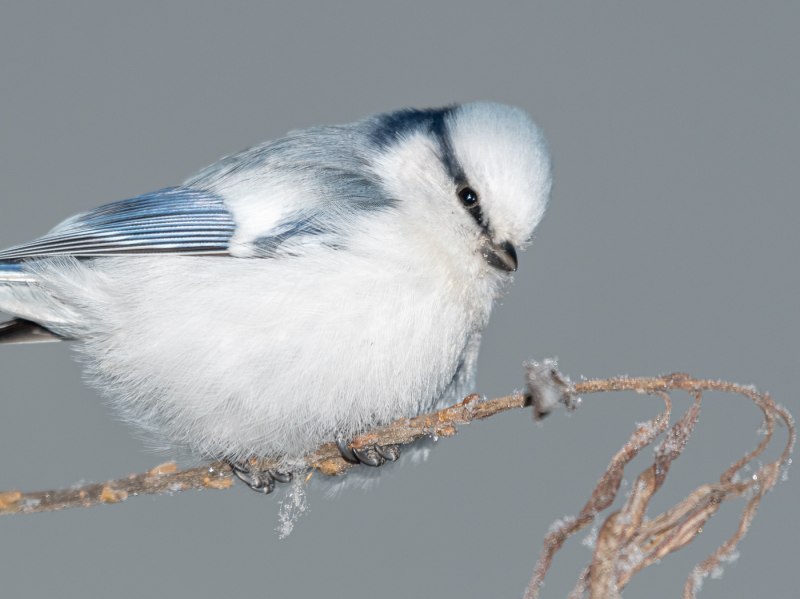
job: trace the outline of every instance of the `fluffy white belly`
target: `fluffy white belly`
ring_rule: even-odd
[[[298,278],[296,259],[268,260],[163,256],[104,259],[85,263],[45,262],[37,268],[49,294],[81,317],[61,330],[77,337],[94,382],[128,418],[171,442],[206,455],[241,458],[253,455],[298,457],[339,433],[349,437],[370,426],[428,409],[444,395],[462,363],[460,387],[471,379],[479,335],[492,303],[484,280],[462,285],[429,270],[391,268],[391,277],[351,254],[344,253],[333,269],[329,257],[323,266],[307,255],[301,259],[303,276]]]

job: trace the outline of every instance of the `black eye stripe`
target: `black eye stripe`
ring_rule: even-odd
[[[484,220],[478,194],[468,185],[465,174],[456,157],[445,121],[445,113],[432,120],[430,131],[438,142],[440,153],[440,159],[445,169],[457,186],[457,194],[462,204],[481,229],[488,232],[488,224]],[[461,193],[468,190],[472,191],[475,196],[475,202],[467,202],[461,197]]]
[[[472,188],[467,185],[462,185],[457,192],[457,194],[462,204],[481,228],[485,230],[488,226],[484,221],[481,206],[477,192]]]
[[[482,229],[486,229],[487,225],[484,223],[483,216],[481,208],[479,204],[475,204],[475,205],[466,209],[471,214],[473,218],[476,222]]]
[[[439,157],[446,170],[452,179],[456,181],[461,181],[465,179],[464,173],[457,159],[452,145],[452,141],[446,126],[445,117],[447,115],[443,115],[439,118],[434,120],[431,125],[430,131],[434,138],[438,141],[439,149]]]

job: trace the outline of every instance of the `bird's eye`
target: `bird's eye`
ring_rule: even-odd
[[[472,188],[468,187],[464,187],[458,191],[458,195],[462,203],[465,207],[470,208],[474,206],[478,203],[478,195]]]

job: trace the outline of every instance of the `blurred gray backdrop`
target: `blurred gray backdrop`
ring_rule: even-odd
[[[3,2],[0,18],[0,245],[12,245],[42,233],[74,212],[179,182],[219,156],[307,125],[349,121],[375,111],[479,99],[509,102],[526,108],[545,129],[554,155],[555,187],[550,208],[522,262],[516,285],[495,312],[482,347],[478,391],[492,397],[522,386],[524,359],[556,355],[571,376],[656,375],[677,370],[758,385],[799,414],[798,405],[798,179],[800,15],[796,4],[721,2],[582,3],[504,2],[302,3],[279,9],[233,2],[110,3]],[[0,593],[6,597],[479,597],[520,597],[551,521],[577,512],[609,459],[637,423],[657,413],[659,402],[636,396],[596,396],[569,418],[559,411],[537,427],[522,410],[470,426],[453,439],[440,441],[427,464],[394,469],[369,493],[351,491],[333,501],[313,494],[309,511],[286,541],[275,537],[277,502],[244,489],[137,498],[118,506],[0,519]],[[85,387],[67,344],[0,348],[0,488],[40,489],[106,479],[146,469],[161,461]],[[738,560],[719,581],[706,581],[702,597],[796,596],[798,474],[767,497]],[[662,510],[701,482],[714,480],[732,460],[757,442],[758,412],[741,399],[709,395],[694,437],[654,507]],[[630,597],[675,597],[690,569],[733,531],[741,503],[727,506],[692,546],[635,579],[625,594]],[[543,596],[563,597],[591,553],[577,540],[556,559]]]

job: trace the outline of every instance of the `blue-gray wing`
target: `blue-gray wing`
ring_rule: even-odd
[[[221,197],[211,192],[187,187],[175,187],[160,190],[133,198],[104,205],[66,220],[44,236],[30,242],[0,251],[0,260],[19,260],[55,256],[91,257],[157,253],[170,253],[188,255],[228,255],[228,246],[235,229],[235,224]]]

